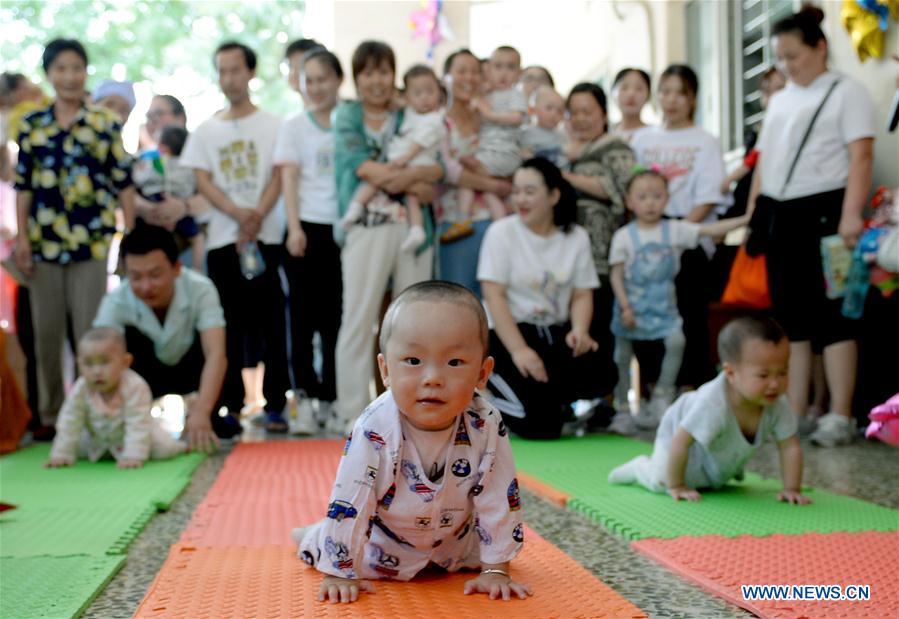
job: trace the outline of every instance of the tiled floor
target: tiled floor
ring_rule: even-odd
[[[631,551],[627,544],[576,513],[556,507],[524,491],[527,522],[539,533],[569,554],[603,581],[654,617],[748,617],[752,615],[739,608],[708,595],[646,558]],[[175,542],[214,479],[228,452],[224,449],[203,463],[196,473],[189,488],[173,505],[171,510],[154,518],[130,548],[126,565],[83,616],[92,619],[109,619],[130,617],[166,557],[169,546]],[[860,440],[851,446],[833,449],[819,449],[805,443],[805,483],[899,509],[899,491],[895,482],[899,477],[899,451],[880,443]],[[766,476],[778,477],[777,455],[775,446],[766,446],[756,457],[749,468]],[[249,433],[248,439],[260,439],[258,431]]]

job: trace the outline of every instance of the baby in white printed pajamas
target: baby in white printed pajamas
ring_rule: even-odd
[[[374,591],[367,579],[409,580],[431,563],[449,571],[480,569],[481,575],[465,583],[464,593],[487,593],[493,598],[527,597],[531,588],[510,578],[508,564],[522,548],[523,528],[518,486],[507,430],[499,414],[476,390],[484,387],[494,362],[486,353],[487,323],[481,303],[466,288],[446,282],[425,282],[408,288],[393,302],[383,321],[379,362],[382,378],[389,390],[369,405],[358,419],[344,449],[325,519],[307,528],[294,530],[301,558],[326,575],[319,591],[319,600],[354,602],[360,590]]]
[[[124,337],[111,328],[94,328],[86,333],[79,342],[77,361],[81,375],[66,398],[57,420],[55,438],[46,467],[74,466],[77,457],[97,461],[108,454],[116,460],[119,468],[139,468],[147,459],[166,459],[186,451],[186,445],[170,436],[151,415],[152,394],[148,384],[135,372],[129,369],[131,355],[126,352]]]

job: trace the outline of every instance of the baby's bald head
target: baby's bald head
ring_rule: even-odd
[[[471,311],[478,327],[472,330],[472,337],[479,338],[485,358],[488,352],[489,330],[487,316],[481,303],[475,295],[468,289],[460,285],[444,281],[433,280],[415,284],[405,289],[390,305],[384,317],[381,327],[379,344],[381,353],[386,354],[389,341],[398,317],[403,312],[410,309],[412,305],[421,302],[446,303],[457,306],[463,311]]]

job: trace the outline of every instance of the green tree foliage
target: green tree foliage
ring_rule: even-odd
[[[0,6],[0,49],[5,70],[24,73],[39,83],[44,79],[40,64],[40,56],[47,41],[59,36],[78,39],[86,46],[90,60],[89,88],[109,76],[153,83],[180,71],[196,90],[216,87],[211,57],[217,45],[226,40],[236,40],[255,49],[259,61],[257,69],[258,84],[254,82],[256,98],[273,112],[287,113],[296,103],[296,96],[289,92],[280,68],[286,43],[300,36],[304,4],[302,0],[191,1],[179,0],[4,0]]]

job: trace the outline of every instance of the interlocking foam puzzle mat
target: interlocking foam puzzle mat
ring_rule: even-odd
[[[207,547],[175,546],[134,617],[141,618],[184,617],[190,619],[256,617],[399,617],[406,619],[480,619],[493,616],[522,618],[545,617],[645,617],[641,610],[609,588],[557,548],[527,529],[524,550],[512,563],[513,576],[531,585],[536,594],[525,600],[514,599],[508,602],[489,600],[486,595],[463,596],[463,583],[477,574],[471,572],[451,574],[435,573],[424,574],[409,583],[378,581],[374,594],[362,594],[358,602],[348,605],[317,602],[316,597],[322,575],[298,560],[294,549],[285,546],[245,547]]]
[[[106,460],[94,463],[80,459],[75,466],[55,469],[45,469],[42,464],[49,458],[50,444],[29,447],[0,459],[0,500],[21,506],[38,506],[55,507],[62,506],[149,505],[158,509],[168,509],[171,503],[186,487],[194,470],[205,458],[204,454],[193,453],[162,461],[149,461],[140,469],[118,470],[114,461]]]
[[[763,617],[829,617],[874,618],[899,617],[899,533],[879,532],[810,534],[793,536],[778,535],[762,538],[747,536],[731,537],[713,536],[670,539],[645,539],[633,543],[632,547],[710,592]],[[744,599],[741,585],[767,585],[840,585],[843,595],[858,597],[847,589],[847,585],[865,585],[869,587],[869,600],[772,600],[764,601]]]
[[[118,470],[114,461],[91,462],[79,460],[74,467],[47,470],[43,466],[49,455],[50,445],[38,445],[0,458],[0,499],[17,507],[0,513],[0,617],[74,617],[82,612],[122,565],[127,548],[159,509],[167,509],[188,484],[192,473],[205,457],[199,454],[191,454],[164,461],[150,461],[140,469]]]
[[[351,605],[333,605],[315,600],[322,575],[299,560],[289,534],[293,527],[310,524],[323,517],[342,449],[343,441],[304,441],[237,445],[215,482],[157,576],[135,617],[180,617],[199,619],[206,617],[351,617],[394,616],[406,618],[525,617],[645,617],[642,611],[609,588],[557,548],[528,529],[523,552],[512,564],[514,575],[533,587],[537,594],[527,600],[491,601],[485,595],[462,596],[463,583],[475,574],[427,573],[410,583],[378,582],[376,594],[365,594],[360,601]]]
[[[513,439],[513,448],[517,466],[527,474],[569,496],[568,506],[583,513],[625,539],[672,538],[687,535],[756,535],[873,531],[899,531],[899,511],[821,490],[806,490],[813,503],[803,507],[778,502],[776,498],[782,487],[780,480],[767,480],[753,474],[746,474],[744,482],[734,482],[722,490],[706,492],[699,503],[675,502],[665,494],[655,494],[635,485],[618,486],[607,483],[607,476],[611,469],[633,457],[651,452],[651,445],[623,437],[606,435],[538,442]]]
[[[17,619],[46,618],[58,619],[78,616],[88,606],[124,563],[125,556],[99,555],[80,555],[64,557],[0,557],[0,616]]]
[[[81,507],[57,507],[53,508],[25,506],[0,514],[0,557],[11,557],[124,554],[128,547],[157,511],[148,506],[109,505],[101,509]]]

